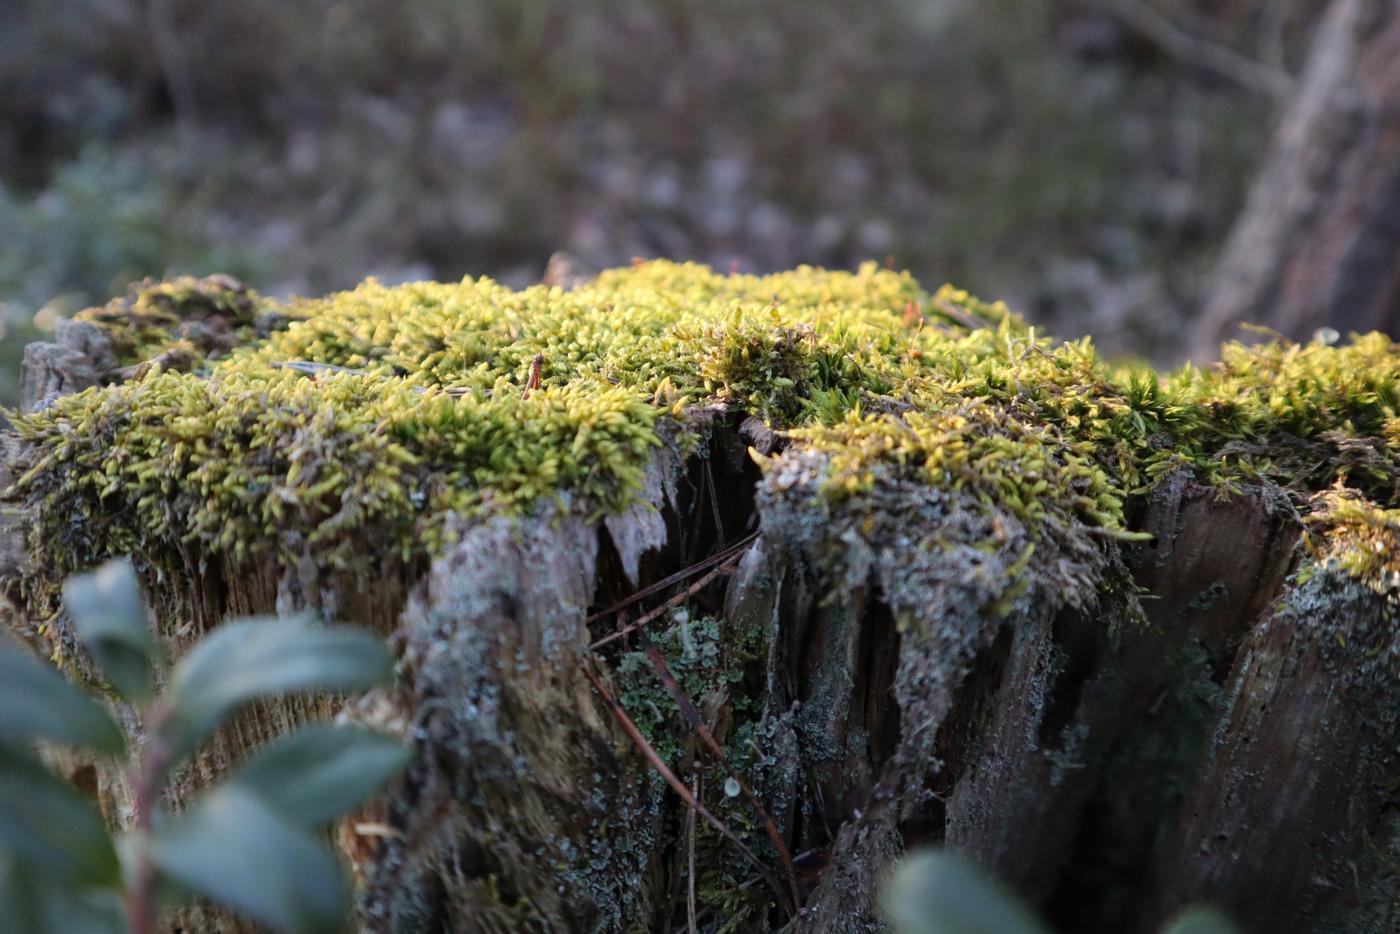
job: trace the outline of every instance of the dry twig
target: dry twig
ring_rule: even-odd
[[[737,542],[717,553],[640,590],[607,608],[587,617],[586,624],[590,625],[605,618],[612,616],[636,603],[679,583],[718,564],[725,563],[747,548],[758,536],[758,532],[753,532]]]
[[[1264,65],[1228,48],[1187,33],[1160,12],[1141,0],[1104,0],[1105,5],[1126,23],[1173,57],[1191,66],[1211,71],[1244,87],[1282,101],[1291,99],[1295,88],[1294,79],[1284,72]]]
[[[688,863],[687,879],[688,883],[687,898],[687,921],[689,934],[697,934],[697,911],[696,888],[695,830],[694,811],[690,809],[687,813],[686,833],[687,839]],[[693,777],[692,792],[698,801],[700,798],[700,779],[698,773]]]
[[[729,560],[716,567],[681,592],[668,599],[665,603],[645,613],[636,620],[599,639],[590,645],[590,649],[596,650],[622,638],[633,632],[642,630],[645,626],[664,615],[670,610],[692,598],[717,578],[732,571],[738,556],[732,556]]]

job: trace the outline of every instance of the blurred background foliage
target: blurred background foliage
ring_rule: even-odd
[[[564,249],[594,268],[659,255],[758,272],[805,262],[840,267],[886,257],[932,287],[946,280],[1003,299],[1064,338],[1091,332],[1105,352],[1171,362],[1184,353],[1208,269],[1239,208],[1266,141],[1276,101],[1169,54],[1101,0],[484,0],[8,0],[0,11],[0,231],[0,401],[13,401],[21,346],[56,320],[149,274],[231,272],[271,295],[321,293],[376,275],[387,281],[489,274],[518,286],[538,279],[551,252]],[[1179,30],[1282,70],[1296,70],[1320,5],[1297,0],[1149,0]]]

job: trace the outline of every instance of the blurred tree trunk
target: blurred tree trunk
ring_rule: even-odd
[[[1235,336],[1239,323],[1263,324],[1293,339],[1304,339],[1321,326],[1344,332],[1379,330],[1400,334],[1400,4],[1393,0],[1333,0],[1316,35],[1295,99],[1285,110],[1263,167],[1226,247],[1208,294],[1193,356],[1213,360],[1220,341]]]

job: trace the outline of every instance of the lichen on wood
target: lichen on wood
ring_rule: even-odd
[[[1258,865],[1193,876],[1191,846],[1224,818],[1193,816],[1185,805],[1275,762],[1269,750],[1235,753],[1231,738],[1254,697],[1309,723],[1308,748],[1365,747],[1343,778],[1373,788],[1395,785],[1396,689],[1400,447],[1400,348],[1376,334],[1343,344],[1226,346],[1220,365],[1162,375],[1102,362],[1089,342],[1055,343],[1004,308],[879,267],[727,277],[695,265],[656,262],[605,272],[590,282],[512,290],[486,279],[379,286],[280,305],[216,279],[151,286],[82,319],[90,341],[58,355],[73,374],[12,419],[6,507],[28,519],[26,552],[0,571],[18,626],[61,660],[70,649],[54,597],[63,575],[116,553],[136,555],[173,652],[183,644],[181,616],[206,629],[230,613],[309,608],[395,633],[403,676],[395,702],[411,724],[420,757],[383,817],[393,832],[360,856],[365,924],[374,929],[646,929],[680,922],[692,848],[705,929],[877,930],[873,893],[893,859],[921,841],[948,842],[991,868],[1066,926],[1120,930],[1208,894],[1250,915],[1227,884],[1262,885]],[[648,609],[654,644],[799,858],[801,915],[791,918],[731,845],[701,822],[687,831],[681,808],[600,705],[585,674],[602,674],[651,746],[762,859],[779,862],[755,812],[734,795],[630,637],[614,635]],[[1396,862],[1368,861],[1365,899],[1352,899],[1330,869],[1357,840],[1397,847],[1377,794],[1341,814],[1333,797],[1274,790],[1310,826],[1331,822],[1323,839],[1277,832],[1335,886],[1271,900],[1271,911],[1378,924],[1377,890]],[[1260,678],[1262,659],[1314,651],[1278,635],[1310,626],[1304,605],[1326,615],[1317,680],[1361,687],[1335,695],[1371,718],[1364,737],[1312,718],[1307,685]],[[627,598],[756,533],[740,555],[638,601]],[[1239,787],[1230,808],[1263,807],[1260,786]]]

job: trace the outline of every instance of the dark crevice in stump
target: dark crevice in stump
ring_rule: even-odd
[[[1201,771],[1154,866],[1140,929],[1145,930],[1189,900],[1209,899],[1249,922],[1250,930],[1393,931],[1398,918],[1395,891],[1400,844],[1393,816],[1398,805],[1395,782],[1400,747],[1400,665],[1394,649],[1395,609],[1387,597],[1330,572],[1320,571],[1294,586],[1248,636],[1231,675],[1226,713],[1216,728]]]
[[[649,503],[590,527],[566,514],[470,530],[419,586],[402,624],[423,758],[407,779],[412,799],[400,798],[390,813],[402,836],[388,843],[373,864],[364,912],[371,930],[414,930],[431,921],[451,930],[614,929],[627,919],[650,918],[655,926],[672,916],[684,856],[677,845],[685,809],[669,795],[603,711],[579,668],[598,665],[586,644],[663,602],[691,579],[632,605],[616,617],[601,615],[609,606],[722,550],[754,529],[753,489],[759,475],[738,432],[739,420],[722,411],[696,413],[704,431],[701,447],[683,459],[670,447],[659,456],[648,479]],[[724,577],[693,593],[688,603],[723,611]],[[763,670],[756,666],[741,678],[741,686],[762,693]],[[628,644],[616,643],[602,651],[601,662],[615,666]],[[590,633],[583,620],[600,614]]]
[[[1227,497],[1182,475],[1167,479],[1141,508],[1137,526],[1155,537],[1130,555],[1135,582],[1149,594],[1142,604],[1148,626],[1126,628],[1115,668],[1123,688],[1114,722],[1106,726],[1110,751],[1100,771],[1084,777],[1093,785],[1067,864],[1068,873],[1046,907],[1063,930],[1121,930],[1135,916],[1151,858],[1197,775],[1197,769],[1222,710],[1222,688],[1241,643],[1261,612],[1277,597],[1294,562],[1301,528],[1283,497],[1260,490]]]

